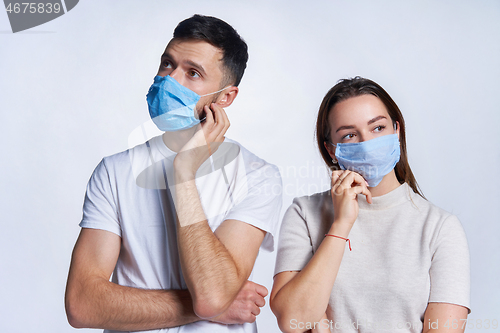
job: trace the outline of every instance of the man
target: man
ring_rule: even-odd
[[[161,59],[160,68],[147,96],[150,114],[154,122],[164,133],[132,149],[103,159],[94,172],[88,184],[83,210],[82,229],[73,252],[66,293],[66,311],[70,324],[75,327],[103,328],[107,331],[135,331],[156,329],[166,332],[256,332],[255,319],[264,303],[267,289],[248,280],[260,247],[271,250],[281,206],[281,180],[277,169],[251,153],[237,143],[224,137],[230,122],[223,108],[228,107],[238,94],[238,87],[248,59],[246,44],[232,27],[217,18],[195,15],[179,24]]]

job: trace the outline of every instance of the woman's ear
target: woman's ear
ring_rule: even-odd
[[[397,120],[395,123],[395,131],[398,135],[398,139],[399,139],[400,127],[399,123]]]
[[[224,108],[230,106],[236,97],[239,91],[238,87],[234,86],[230,86],[230,87],[225,88],[221,93],[217,99],[216,104],[221,107]]]
[[[335,148],[332,144],[325,141],[324,144],[325,149],[327,150],[329,154],[332,159],[332,160],[335,164],[337,161],[335,155]]]

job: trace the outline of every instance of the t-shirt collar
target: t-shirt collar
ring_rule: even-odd
[[[404,183],[395,189],[388,193],[381,196],[375,197],[372,198],[372,204],[369,204],[366,200],[366,196],[361,194],[358,195],[358,200],[359,208],[365,210],[381,210],[390,208],[399,205],[408,201],[412,199],[415,194],[411,188],[407,183]]]

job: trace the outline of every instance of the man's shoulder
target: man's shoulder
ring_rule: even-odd
[[[244,162],[247,170],[247,174],[260,175],[275,178],[281,179],[279,168],[275,165],[266,161],[262,158],[258,156],[246,148],[240,143],[232,139],[226,138],[227,143],[237,146]]]
[[[154,138],[150,140],[136,146],[114,154],[107,156],[103,158],[101,163],[105,166],[108,172],[114,172],[114,173],[127,170],[131,170],[130,169],[133,163],[137,163],[138,160],[142,160],[147,159],[149,155],[148,150],[151,146],[151,142]]]

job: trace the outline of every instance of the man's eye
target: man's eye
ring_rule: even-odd
[[[199,74],[195,71],[189,71],[188,74],[190,77],[199,77]]]
[[[164,61],[162,65],[163,67],[167,68],[171,68],[172,66],[168,61]]]

